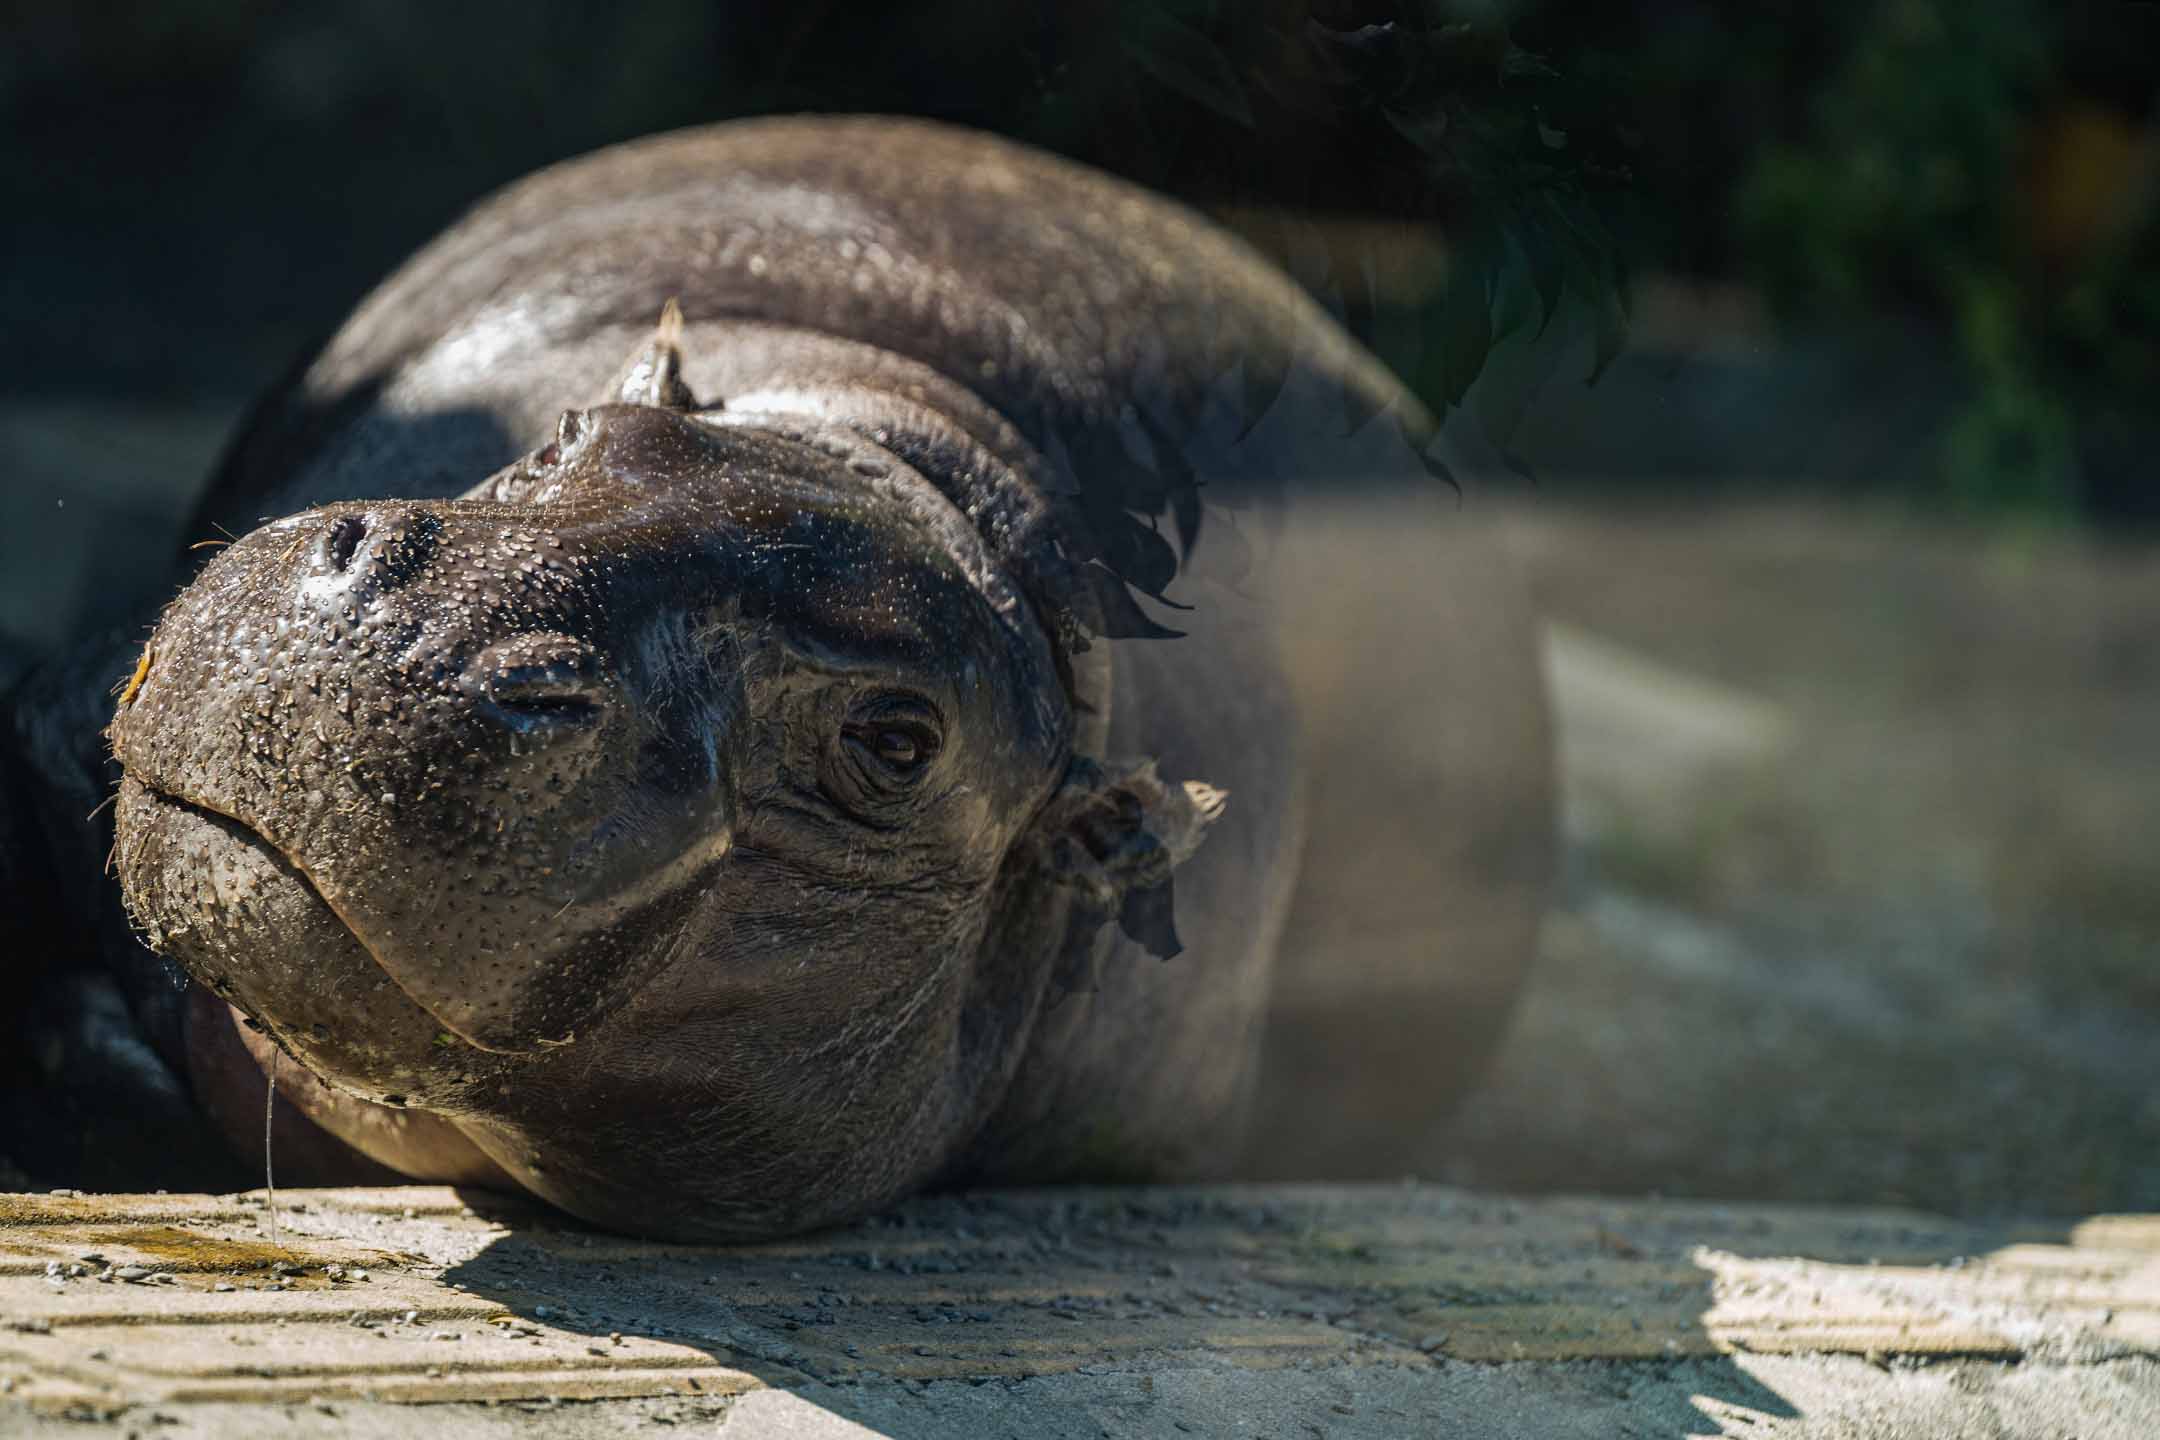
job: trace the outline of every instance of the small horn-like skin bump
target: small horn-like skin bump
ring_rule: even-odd
[[[613,397],[624,403],[639,404],[680,411],[690,411],[702,408],[680,373],[682,365],[680,342],[684,319],[676,299],[667,300],[652,336],[627,362],[611,388]]]

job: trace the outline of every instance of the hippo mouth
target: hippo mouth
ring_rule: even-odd
[[[122,784],[119,859],[135,919],[154,949],[173,958],[201,983],[263,1023],[309,1068],[339,1087],[404,1095],[414,1088],[404,1063],[383,1064],[395,1052],[417,1048],[390,1037],[418,1035],[437,1061],[452,1040],[461,1051],[470,1043],[407,990],[360,933],[328,899],[302,864],[251,824],[203,801],[157,788],[130,774]]]
[[[262,831],[238,817],[202,802],[139,781],[149,808],[173,811],[191,818],[209,832],[221,835],[231,844],[246,849],[286,880],[311,907],[317,907],[340,927],[372,962],[389,974],[380,957],[348,919],[327,898],[300,861],[268,838]]]

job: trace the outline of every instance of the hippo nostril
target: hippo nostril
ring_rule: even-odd
[[[336,603],[344,606],[355,592],[372,598],[408,585],[425,573],[440,543],[442,523],[438,516],[419,506],[393,505],[335,515],[324,524],[309,562],[313,579],[328,583],[318,594],[336,597]]]
[[[497,723],[515,731],[565,733],[597,723],[606,711],[610,691],[590,652],[584,646],[565,637],[528,636],[491,647],[466,671],[466,689],[479,701],[482,712]]]
[[[342,572],[347,569],[368,531],[366,516],[361,515],[346,515],[334,520],[329,527],[323,542],[325,557],[331,570]]]

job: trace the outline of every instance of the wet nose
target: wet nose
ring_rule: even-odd
[[[489,646],[473,659],[464,674],[464,687],[487,719],[516,733],[543,737],[568,735],[593,728],[605,717],[613,690],[593,648],[573,637],[557,634],[523,635]]]

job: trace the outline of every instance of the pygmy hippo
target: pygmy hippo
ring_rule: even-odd
[[[1415,399],[1287,278],[1196,214],[1095,172],[990,136],[890,118],[794,118],[723,125],[626,144],[540,172],[486,201],[396,272],[246,428],[210,487],[192,533],[231,532],[148,631],[80,648],[15,695],[0,789],[0,881],[67,923],[25,992],[12,1147],[53,1175],[101,1175],[82,1147],[39,1150],[24,1115],[61,1106],[78,1130],[185,1114],[239,1154],[260,1144],[267,1069],[278,1079],[281,1173],[327,1180],[403,1176],[522,1190],[600,1225],[675,1239],[751,1239],[845,1220],[928,1184],[1394,1172],[1432,1165],[1436,1116],[1490,1046],[1529,955],[1552,850],[1548,740],[1528,610],[1477,502],[1436,479],[1445,442]],[[1327,507],[1371,490],[1405,496],[1417,541],[1366,560]],[[1415,916],[1374,942],[1362,875],[1412,876],[1379,906]],[[1363,603],[1411,552],[1427,604]],[[134,1183],[188,1183],[173,1129]]]

